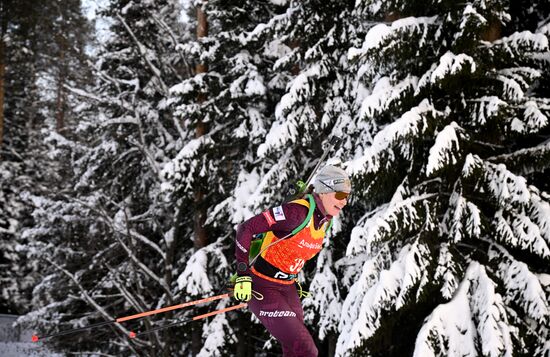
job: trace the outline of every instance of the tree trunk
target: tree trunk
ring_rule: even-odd
[[[195,249],[199,249],[208,245],[208,236],[204,224],[206,220],[206,206],[203,204],[204,194],[200,184],[195,188],[194,197],[194,245]],[[206,15],[203,10],[202,5],[207,2],[204,0],[196,7],[197,23],[197,30],[196,34],[198,40],[208,35],[208,24]],[[192,334],[192,353],[195,357],[202,348],[202,322],[198,322],[193,325]],[[195,131],[195,137],[198,138],[206,134],[207,130],[206,125],[201,118],[199,119]],[[198,63],[195,68],[195,74],[207,73],[208,69],[206,64]],[[203,104],[206,99],[206,95],[201,93],[197,98],[198,105]]]
[[[65,95],[63,87],[64,85],[64,78],[63,69],[61,69],[60,75],[58,79],[57,87],[56,114],[56,129],[59,134],[63,131],[65,124],[64,117],[65,119],[64,105],[65,107]]]
[[[197,250],[208,245],[208,238],[207,233],[204,227],[204,224],[206,220],[206,208],[202,203],[204,195],[202,191],[201,187],[197,187],[194,194],[195,211],[194,214],[194,228],[195,236],[194,245]],[[208,24],[206,16],[201,6],[197,6],[197,39],[199,40],[208,35]],[[199,119],[196,126],[195,137],[198,138],[206,134],[206,124],[200,119]],[[206,65],[200,63],[196,65],[195,70],[196,74],[206,73],[208,69]],[[197,96],[197,101],[200,106],[206,99],[206,95],[201,93]]]
[[[0,37],[0,160],[2,155],[3,142],[4,124],[4,98],[5,76],[5,48],[3,39],[3,35],[4,31],[0,32],[1,39]]]
[[[501,25],[499,21],[495,19],[494,19],[489,22],[489,26],[482,32],[481,36],[482,40],[484,40],[489,42],[493,42],[501,38],[501,34],[502,30]]]
[[[6,17],[7,9],[5,8],[6,4],[2,0],[2,4],[0,4],[0,11],[2,11],[2,14],[0,26],[0,161],[2,156],[3,143],[4,131],[4,104],[5,86],[5,82],[6,60],[5,50],[4,36],[7,30],[7,21]]]
[[[66,60],[67,42],[62,32],[56,36],[56,41],[59,47],[58,64],[57,98],[56,99],[56,129],[58,133],[62,133],[65,126],[65,94],[64,87],[67,74],[68,70],[67,69]]]
[[[328,337],[328,348],[327,355],[328,357],[332,357],[335,356],[336,346],[337,340],[337,336],[333,334],[330,334]]]

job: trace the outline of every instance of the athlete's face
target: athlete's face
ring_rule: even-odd
[[[327,214],[336,217],[340,212],[347,204],[347,197],[341,198],[343,194],[339,192],[332,192],[328,193],[323,193],[319,194],[319,196]]]

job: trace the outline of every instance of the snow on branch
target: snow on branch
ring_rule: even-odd
[[[481,216],[481,211],[474,203],[470,202],[456,191],[452,193],[449,201],[449,205],[442,222],[440,225],[440,234],[443,236],[449,236],[454,243],[460,242],[464,237],[478,237],[481,233],[482,229]]]
[[[475,61],[471,56],[464,54],[460,54],[456,55],[451,52],[447,52],[440,58],[438,66],[434,70],[431,74],[430,81],[432,83],[436,83],[450,76],[461,72],[466,69],[471,73],[474,73],[476,70],[476,65]]]
[[[426,194],[418,196],[414,196],[393,204],[388,205],[386,209],[379,211],[371,217],[362,223],[362,227],[355,227],[353,231],[346,251],[346,255],[352,255],[362,253],[366,249],[369,254],[371,247],[378,243],[398,234],[403,234],[417,230],[426,222],[423,218],[429,213],[424,203],[434,197],[434,194]]]
[[[536,223],[532,221],[529,217],[519,212],[514,212],[510,215],[506,215],[500,210],[495,213],[494,221],[492,222],[497,241],[504,243],[509,247],[525,250],[538,256],[543,259],[550,259],[550,251],[548,242],[541,236],[541,231]]]
[[[538,133],[549,125],[549,120],[548,116],[543,113],[537,102],[533,101],[527,101],[524,105],[523,117],[518,118],[514,117],[512,121],[511,128],[513,131],[524,134],[531,133]]]
[[[550,202],[546,201],[541,197],[537,195],[532,198],[531,202],[531,206],[529,211],[530,219],[535,223],[539,230],[541,237],[546,241],[546,245],[550,247]]]
[[[506,169],[506,166],[502,164],[495,164],[484,162],[485,180],[487,181],[490,192],[501,206],[513,208],[514,205],[524,206],[528,204],[532,197],[531,191],[530,191],[525,178],[520,176],[515,175]]]
[[[348,51],[348,60],[354,61],[360,58],[368,58],[370,53],[374,51],[381,51],[381,46],[386,43],[390,43],[390,37],[402,38],[403,34],[408,34],[412,33],[421,36],[418,40],[417,46],[422,47],[428,43],[426,39],[428,28],[436,24],[438,17],[434,16],[432,17],[409,17],[401,19],[395,21],[389,26],[385,24],[379,24],[371,28],[366,35],[361,48],[353,48]]]
[[[426,320],[417,337],[413,357],[450,356],[479,356],[476,347],[478,340],[484,356],[512,356],[513,346],[511,340],[512,335],[507,323],[507,318],[502,297],[495,290],[496,285],[488,276],[483,266],[476,262],[471,262],[466,272],[465,279],[461,282],[455,295],[449,303],[439,305]]]
[[[203,150],[215,144],[211,137],[212,131],[209,134],[190,140],[178,153],[174,159],[164,165],[160,175],[168,181],[162,184],[164,189],[173,189],[172,185],[176,184],[181,186],[185,185],[184,188],[187,189],[191,188],[194,181],[200,171],[201,161],[196,159],[200,150]]]
[[[499,208],[490,219],[491,231],[496,234],[496,239],[510,247],[528,251],[544,259],[550,258],[550,204],[535,187],[527,185],[526,179],[511,172],[502,164],[496,164],[482,160],[474,155],[468,155],[463,169],[463,178],[472,177],[474,172],[480,173],[481,183],[489,192],[489,197],[493,202],[494,206]],[[450,207],[444,221],[449,229],[443,229],[443,233],[453,234],[455,241],[460,240],[462,233],[462,217],[471,217],[475,222],[479,222],[480,213],[478,208],[474,207],[456,192],[451,198]],[[469,236],[479,236],[480,228],[480,222],[475,231],[467,230]]]
[[[66,275],[76,286],[80,290],[83,300],[95,308],[107,321],[116,319],[110,314],[98,303],[89,295],[87,291],[78,280],[76,276],[58,264],[50,258],[46,258],[46,260],[60,271]],[[130,331],[127,330],[124,326],[119,323],[115,324],[115,325],[119,330],[123,332],[124,336],[128,336]],[[123,342],[127,347],[131,347],[131,345],[126,337]]]
[[[406,144],[413,138],[421,137],[425,133],[428,128],[428,117],[434,117],[441,114],[425,99],[417,106],[405,113],[395,121],[377,133],[373,140],[372,145],[366,148],[361,156],[351,161],[348,167],[351,175],[358,175],[369,172],[374,173],[378,172],[384,161],[388,167],[394,163],[390,160],[382,160],[384,154],[391,153],[394,147],[401,148],[406,158],[411,154],[406,152]]]
[[[235,344],[237,341],[234,330],[231,328],[230,321],[228,321],[229,314],[217,314],[203,329],[203,338],[205,338],[204,342],[200,351],[196,356],[199,357],[223,356],[226,350],[228,344]],[[222,300],[217,306],[218,309],[225,308],[229,300]]]
[[[384,112],[392,105],[399,104],[408,91],[413,91],[416,87],[419,78],[412,76],[407,76],[405,79],[395,84],[392,84],[389,77],[382,77],[375,84],[371,94],[364,99],[361,105],[359,116],[362,120],[372,119]]]
[[[521,85],[515,78],[510,78],[505,71],[504,73],[496,76],[496,79],[502,82],[503,88],[503,93],[505,98],[510,101],[517,102],[521,100],[525,96],[524,90]],[[516,129],[516,131],[522,131],[520,130]]]
[[[548,37],[541,33],[533,33],[529,31],[525,31],[521,32],[516,32],[507,37],[504,37],[491,43],[486,43],[495,47],[503,47],[507,51],[514,53],[529,52],[534,51],[538,52],[547,51],[549,47]]]
[[[342,305],[342,314],[338,328],[340,332],[336,348],[336,356],[345,356],[352,345],[360,343],[357,339],[352,339],[351,335],[351,331],[354,326],[355,321],[357,321],[366,292],[378,282],[382,271],[391,265],[392,255],[386,244],[384,247],[376,254],[368,258],[364,261],[360,260],[357,264],[352,264],[346,269],[347,273],[344,277],[343,281],[346,286],[351,286],[348,294]],[[356,269],[360,270],[360,275],[356,277]],[[360,263],[359,268],[355,266]]]
[[[222,251],[225,244],[225,237],[220,237],[216,242],[208,245],[195,251],[187,261],[184,271],[178,276],[177,281],[179,289],[193,296],[201,296],[213,291],[213,287],[209,275],[216,274],[221,274],[229,269],[229,263]]]
[[[285,13],[280,14],[272,16],[267,23],[261,23],[257,25],[252,31],[240,33],[238,37],[240,42],[243,47],[247,45],[252,41],[256,41],[272,32],[276,31],[281,28],[284,24],[292,21],[292,17],[300,8],[291,6],[287,8]]]
[[[135,125],[140,126],[140,121],[135,117],[127,115],[121,117],[109,119],[102,122],[101,124],[102,126],[106,126],[120,124],[131,124]]]
[[[469,119],[475,124],[483,126],[490,120],[499,116],[508,107],[508,103],[502,100],[496,96],[483,96],[471,101],[474,102],[474,110],[470,111],[471,115]]]
[[[125,244],[117,233],[115,236],[130,258],[141,270],[161,287],[163,288],[165,292],[168,296],[173,297],[169,287],[166,283],[165,280],[156,275],[152,270],[135,255],[133,250]]]
[[[468,154],[466,157],[462,170],[461,174],[464,178],[468,178],[473,176],[475,173],[483,168],[484,161],[478,156],[473,154]]]
[[[219,204],[215,206],[209,216],[218,219],[220,210],[227,211],[231,217],[231,223],[236,224],[246,220],[258,213],[258,207],[261,207],[265,195],[261,193],[266,183],[260,185],[261,179],[256,168],[249,172],[243,169],[238,175],[236,184],[232,196],[223,201]]]
[[[303,304],[305,312],[304,320],[311,322],[315,322],[315,315],[320,319],[316,322],[319,329],[318,336],[323,341],[330,331],[336,331],[342,314],[342,306],[339,288],[339,280],[332,270],[332,254],[330,250],[325,248],[319,254],[317,261],[317,266],[316,273],[310,284],[311,297],[305,298]]]
[[[417,239],[411,244],[407,244],[402,248],[396,261],[392,263],[389,269],[381,271],[375,284],[369,287],[363,297],[359,299],[356,295],[349,294],[343,307],[344,311],[350,305],[347,299],[360,300],[360,304],[355,304],[354,308],[359,308],[355,319],[349,322],[341,322],[345,324],[351,324],[349,332],[340,336],[337,346],[337,356],[345,355],[361,344],[361,342],[371,337],[381,325],[381,320],[384,312],[398,310],[409,301],[413,288],[426,279],[427,269],[432,262],[429,247]],[[364,285],[364,281],[357,283]]]
[[[549,297],[547,296],[537,275],[530,271],[528,265],[522,262],[518,261],[502,247],[493,243],[493,250],[490,252],[492,260],[497,261],[498,265],[494,272],[498,278],[502,280],[506,293],[505,298],[505,302],[510,305],[519,306],[526,315],[540,323],[547,323],[550,318],[550,314]]]
[[[245,99],[256,96],[260,96],[264,95],[267,91],[266,87],[264,83],[264,79],[258,71],[254,69],[247,70],[241,75],[234,79],[230,86],[229,91],[231,94],[231,98],[236,99],[238,98]]]
[[[446,166],[453,165],[459,161],[456,156],[460,150],[457,132],[461,132],[461,129],[456,122],[451,122],[451,124],[447,125],[442,131],[437,134],[434,145],[430,148],[429,153],[428,162],[426,168],[426,175],[429,176]]]
[[[142,58],[147,64],[151,70],[153,74],[161,85],[161,89],[163,93],[168,94],[168,87],[162,79],[162,72],[151,62],[147,47],[141,43],[132,30],[121,15],[117,13],[117,17],[126,29],[128,33],[134,41]]]
[[[193,296],[201,296],[210,293],[213,289],[208,274],[208,256],[205,249],[199,249],[189,259],[184,270],[177,279],[179,289]]]
[[[521,176],[526,176],[538,171],[543,171],[548,168],[550,168],[550,140],[547,141],[535,146],[500,155],[487,158],[488,161],[496,163],[502,163],[511,168],[513,172],[514,172]]]
[[[502,296],[495,289],[497,285],[487,274],[486,270],[483,266],[476,262],[472,262],[466,273],[465,280],[469,280],[471,284],[469,293],[471,294],[470,303],[470,307],[477,323],[476,327],[480,341],[482,356],[499,357],[513,357],[514,347],[512,343],[512,331],[513,327],[509,326],[508,318]]]
[[[457,262],[450,249],[449,250],[450,245],[447,243],[442,243],[440,246],[436,271],[434,276],[435,282],[441,282],[441,293],[444,298],[450,300],[458,287],[460,279],[459,272],[460,274],[460,266]]]
[[[312,65],[297,76],[292,81],[287,92],[281,99],[277,105],[275,111],[275,117],[276,119],[265,138],[265,142],[260,145],[258,149],[258,156],[263,157],[272,149],[282,146],[289,142],[296,142],[299,138],[302,127],[309,125],[317,116],[314,108],[307,104],[316,93],[317,89],[316,83],[318,79],[326,76],[326,71],[320,62]]]

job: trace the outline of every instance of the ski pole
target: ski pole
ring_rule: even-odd
[[[48,338],[56,337],[90,329],[97,327],[115,323],[118,323],[131,320],[153,315],[165,312],[183,308],[199,304],[218,300],[226,298],[231,295],[227,292],[226,294],[218,295],[200,299],[184,303],[171,306],[148,311],[132,315],[126,316],[111,320],[97,323],[82,327],[68,330],[53,334],[42,336],[32,335],[32,341],[35,342]]]
[[[240,304],[232,306],[207,313],[200,315],[195,316],[191,318],[174,322],[167,325],[161,326],[156,327],[136,334],[135,332],[131,331],[128,337],[132,339],[152,333],[161,330],[184,324],[201,319],[219,314],[238,309],[246,307],[249,304],[245,303]]]

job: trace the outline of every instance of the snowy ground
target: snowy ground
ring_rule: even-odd
[[[18,328],[11,327],[17,316],[0,314],[0,357],[61,357],[61,355],[53,353],[47,350],[39,343],[35,343],[31,342],[32,332],[28,331],[23,331]]]
[[[0,342],[0,356],[5,357],[28,357],[26,356],[35,357],[61,357],[61,355],[46,350],[41,346],[37,344],[32,343],[18,342]]]

